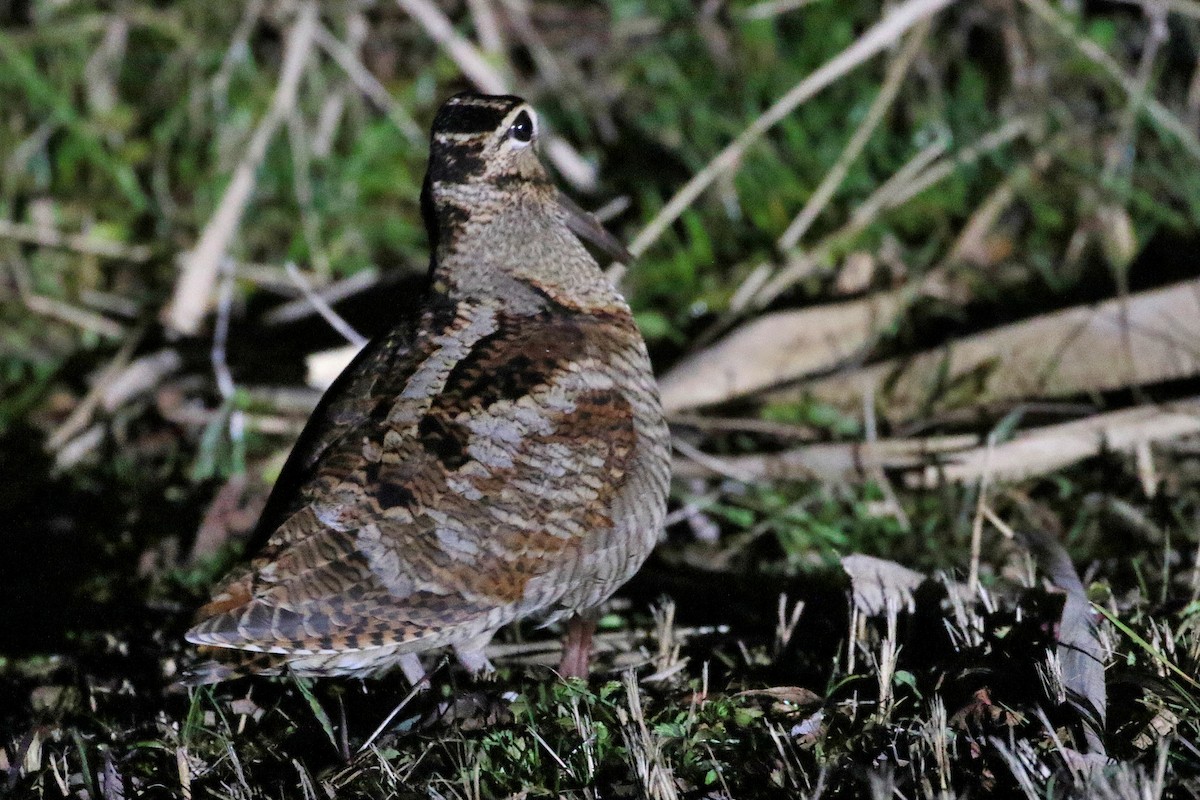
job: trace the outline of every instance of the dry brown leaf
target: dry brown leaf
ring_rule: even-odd
[[[808,688],[796,686],[777,686],[758,689],[751,689],[735,693],[733,697],[744,698],[765,698],[779,706],[776,711],[787,712],[794,711],[798,708],[810,708],[824,703],[824,698]]]
[[[188,564],[194,565],[218,552],[231,538],[245,534],[252,530],[266,502],[266,494],[252,486],[244,472],[232,476],[218,491],[206,511],[187,561]]]
[[[891,608],[912,612],[915,607],[914,592],[926,580],[924,575],[892,561],[861,554],[854,554],[841,559],[842,567],[850,578],[855,607],[863,614],[873,616],[883,614]]]
[[[844,408],[858,408],[867,392],[874,392],[892,419],[912,417],[932,398],[945,399],[947,388],[974,383],[969,399],[973,403],[992,403],[1032,397],[1060,396],[1112,390],[1135,385],[1187,377],[1200,373],[1200,280],[1192,280],[1091,306],[1079,306],[972,335],[910,358],[893,360],[811,382],[800,389],[771,392],[769,399],[790,402],[805,394]]]
[[[718,403],[833,367],[862,351],[894,317],[903,304],[903,297],[898,291],[851,301],[799,310],[769,313],[749,322],[709,348],[682,361],[659,380],[664,408],[668,413]]]
[[[941,480],[961,482],[980,480],[986,474],[990,480],[1015,480],[1052,471],[1096,454],[1105,448],[1125,452],[1133,451],[1143,443],[1173,439],[1200,432],[1200,396],[1162,406],[1144,405],[1061,424],[1020,432],[1012,440],[990,447],[983,446],[950,456],[947,463],[936,467],[927,467],[920,479],[928,487]]]
[[[1061,668],[1061,680],[1071,703],[1079,709],[1085,720],[1084,733],[1089,753],[1103,755],[1105,751],[1101,733],[1105,726],[1107,703],[1104,650],[1085,589],[1074,565],[1060,540],[1048,532],[1035,528],[1026,528],[1019,537],[1037,560],[1042,573],[1066,596],[1059,627],[1057,655]]]

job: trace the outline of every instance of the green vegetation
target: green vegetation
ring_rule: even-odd
[[[256,679],[189,693],[170,684],[187,657],[181,634],[215,578],[237,560],[274,476],[318,394],[305,386],[305,356],[343,343],[288,276],[288,261],[363,335],[385,330],[418,294],[429,258],[418,203],[430,119],[443,98],[472,84],[404,1],[323,4],[288,99],[281,87],[306,3],[271,0],[145,4],[20,0],[0,5],[0,610],[0,797],[195,797],[1186,797],[1200,795],[1200,452],[1195,433],[1153,434],[1154,444],[1112,447],[1016,478],[920,480],[926,452],[877,464],[851,443],[961,436],[1002,444],[1055,423],[1197,395],[1193,314],[1168,307],[1149,328],[1174,344],[1169,368],[1130,344],[1132,370],[1097,349],[1092,373],[1033,392],[996,383],[1025,350],[994,352],[969,371],[944,364],[932,391],[905,400],[899,366],[866,395],[800,382],[945,345],[1006,324],[1196,278],[1200,237],[1200,5],[1193,3],[952,3],[822,89],[763,133],[643,251],[622,280],[661,375],[770,312],[892,297],[867,332],[801,327],[835,356],[695,409],[678,403],[673,519],[661,547],[604,618],[596,673],[588,684],[556,679],[553,632],[527,626],[499,637],[496,678],[475,684],[449,664],[437,668],[433,691],[410,698],[400,676],[364,683]],[[881,4],[856,0],[764,3],[625,0],[592,4],[473,0],[436,4],[482,56],[483,70],[535,102],[551,129],[596,172],[594,187],[549,157],[570,192],[628,243],[773,104],[881,21]],[[199,332],[171,323],[172,298],[194,248],[235,192],[239,165],[248,165],[253,188],[221,259]],[[874,608],[839,560],[857,553],[904,564],[918,588],[880,590],[891,604]],[[1099,648],[1104,680],[1070,675],[1068,635]],[[793,221],[839,162],[846,170],[800,228]],[[1061,544],[1082,577],[1086,598],[1050,566]],[[1096,628],[1069,622],[1068,604],[1085,601]],[[1078,697],[1107,699],[1103,726]],[[803,450],[804,470],[782,458]],[[861,130],[861,153],[843,155]]]

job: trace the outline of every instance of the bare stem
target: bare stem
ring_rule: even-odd
[[[309,1],[302,6],[288,38],[280,77],[269,110],[259,122],[214,214],[206,225],[195,248],[182,257],[183,269],[170,302],[163,312],[163,322],[171,331],[191,336],[198,332],[202,319],[210,306],[221,263],[237,231],[256,184],[256,174],[277,131],[295,106],[299,85],[317,27],[317,5]]]
[[[911,27],[950,4],[954,0],[907,0],[865,32],[851,45],[801,81],[747,127],[743,132],[679,190],[659,213],[641,232],[628,249],[636,256],[640,255],[720,176],[736,168],[746,151],[772,127],[817,93],[893,43]]]

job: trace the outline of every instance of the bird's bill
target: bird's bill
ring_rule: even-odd
[[[569,229],[583,241],[591,244],[617,262],[628,265],[633,262],[633,256],[617,238],[607,231],[595,216],[583,209],[564,193],[558,192],[558,203],[566,212],[566,221]]]

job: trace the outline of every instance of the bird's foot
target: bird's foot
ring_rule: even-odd
[[[454,652],[459,664],[476,678],[491,679],[496,673],[495,667],[486,656],[483,647],[469,647],[464,645],[454,646]]]

